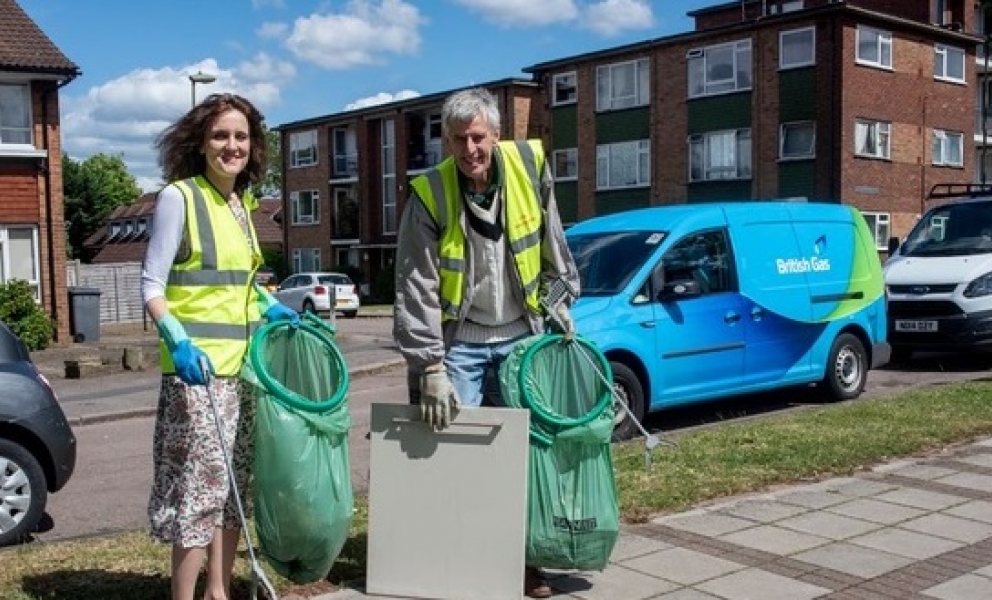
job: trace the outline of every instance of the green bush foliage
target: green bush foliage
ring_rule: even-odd
[[[4,284],[0,282],[0,318],[26,345],[30,351],[42,350],[51,343],[54,333],[54,323],[47,315],[42,307],[36,303],[33,291],[27,281],[15,279]]]

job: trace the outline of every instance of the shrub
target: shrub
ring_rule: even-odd
[[[34,294],[28,282],[24,280],[14,279],[4,284],[0,282],[0,317],[17,336],[21,338],[30,351],[43,350],[50,344],[54,333],[54,323],[35,300]]]

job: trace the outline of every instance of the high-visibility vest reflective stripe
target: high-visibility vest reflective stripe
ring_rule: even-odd
[[[539,313],[538,291],[541,263],[540,246],[543,223],[540,195],[540,176],[545,158],[542,143],[538,140],[499,142],[498,147],[504,179],[505,232],[517,272],[524,287],[526,305]],[[411,184],[433,219],[442,227],[439,249],[440,296],[443,320],[459,319],[461,315],[465,289],[466,241],[458,219],[460,202],[457,167],[452,156],[448,157],[429,172],[414,179]]]
[[[183,325],[192,342],[208,355],[217,375],[234,376],[240,372],[251,334],[260,324],[260,314],[255,291],[251,285],[253,274],[262,260],[250,215],[258,204],[250,194],[244,194],[243,201],[254,250],[250,250],[241,227],[226,200],[201,176],[174,183],[184,195],[186,210],[186,228],[191,253],[184,261],[173,264],[166,289],[166,297],[170,311]],[[170,355],[162,346],[161,361],[162,373],[175,373],[175,368]]]

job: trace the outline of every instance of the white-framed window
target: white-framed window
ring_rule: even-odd
[[[317,134],[317,130],[307,130],[309,131],[296,132],[290,133],[290,167],[301,167],[317,165],[317,149],[318,143]]]
[[[777,14],[791,12],[803,9],[804,7],[804,0],[793,0],[791,1],[785,1],[778,4],[774,4],[769,7],[770,14]]]
[[[890,159],[891,137],[891,124],[887,122],[859,119],[855,120],[855,155],[864,157],[886,159]]]
[[[35,300],[40,302],[40,266],[38,232],[37,226],[29,225],[22,226],[0,226],[0,282],[6,283],[12,280],[17,279],[26,281],[34,292]]]
[[[321,271],[321,252],[320,248],[294,248],[292,252],[293,272],[297,273],[317,271]]]
[[[779,35],[779,68],[785,69],[808,66],[815,64],[815,28],[809,27],[794,30],[782,31]]]
[[[333,188],[333,229],[332,240],[347,240],[351,239],[358,240],[360,236],[359,229],[359,205],[357,201],[355,187],[351,186],[348,187]]]
[[[20,146],[33,147],[32,142],[31,113],[30,86],[26,84],[18,84],[0,83],[0,146]]]
[[[568,104],[574,104],[577,100],[577,79],[576,72],[572,71],[553,75],[552,80],[552,106]]]
[[[381,140],[382,178],[382,234],[395,234],[397,227],[397,216],[396,212],[397,206],[395,157],[395,120],[390,119],[382,121]]]
[[[953,166],[958,167],[963,166],[963,147],[964,137],[961,132],[956,132],[936,129],[933,131],[932,144],[932,164],[936,166]]]
[[[885,250],[888,246],[888,240],[890,236],[890,214],[884,212],[862,211],[862,214],[874,236],[875,243],[878,250]]]
[[[335,176],[352,177],[357,176],[358,172],[358,160],[357,139],[356,130],[352,127],[342,127],[333,129],[332,133],[333,147],[333,172]]]
[[[292,212],[291,219],[291,225],[310,225],[319,224],[320,220],[320,203],[319,192],[315,190],[308,190],[304,191],[290,192],[291,208]]]
[[[615,110],[647,105],[650,100],[650,85],[649,60],[645,58],[633,61],[597,66],[597,111],[603,111]]]
[[[807,159],[815,157],[815,123],[811,121],[783,123],[780,127],[779,160]]]
[[[443,136],[443,129],[442,116],[440,112],[428,114],[427,121],[427,127],[425,133],[425,138],[428,140],[441,140]]]
[[[565,180],[573,180],[577,178],[577,148],[565,148],[567,149],[554,150],[552,157],[553,174],[556,180],[562,181]]]
[[[632,141],[601,145],[597,145],[597,158],[596,189],[601,190],[645,186],[650,185],[650,140],[645,139]]]
[[[881,68],[892,69],[892,33],[866,26],[860,25],[857,28],[856,43],[857,47],[856,58],[857,63]]]
[[[934,71],[934,75],[935,79],[959,83],[965,83],[965,52],[963,49],[942,44],[935,44]]]
[[[688,94],[690,98],[749,90],[752,86],[751,40],[747,39],[735,42],[689,50],[687,54],[688,72]]]
[[[688,139],[689,153],[689,182],[735,179],[747,179],[751,177],[751,129],[737,129],[690,135]]]

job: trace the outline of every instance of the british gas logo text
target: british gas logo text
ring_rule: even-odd
[[[778,274],[783,275],[805,273],[810,271],[817,272],[829,271],[831,267],[829,259],[814,256],[809,258],[802,258],[776,259],[776,266]]]

